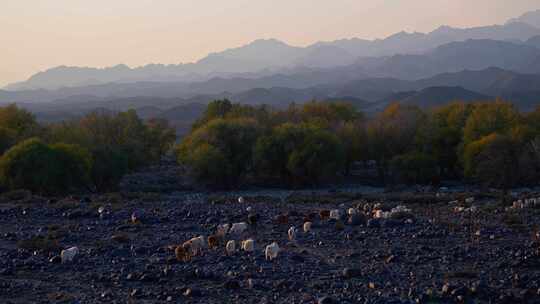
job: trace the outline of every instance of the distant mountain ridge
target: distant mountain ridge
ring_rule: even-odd
[[[75,87],[113,83],[158,82],[201,82],[215,77],[226,78],[242,77],[247,78],[260,78],[266,76],[295,73],[302,68],[311,68],[320,69],[341,67],[361,62],[360,58],[375,57],[415,56],[424,54],[443,45],[470,40],[488,40],[509,41],[521,43],[540,35],[540,12],[531,12],[504,24],[461,29],[443,26],[429,33],[416,33],[399,32],[384,39],[366,40],[357,38],[315,43],[306,47],[295,47],[275,39],[260,39],[244,46],[210,54],[206,57],[194,63],[167,65],[153,64],[135,68],[131,68],[125,65],[117,65],[109,68],[57,67],[35,74],[25,81],[9,85],[6,89],[13,90],[56,89],[64,87]],[[527,46],[537,46],[536,41],[532,40]],[[416,72],[417,78],[427,75]]]

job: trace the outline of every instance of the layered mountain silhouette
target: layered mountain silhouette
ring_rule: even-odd
[[[366,40],[356,38],[316,43],[306,47],[295,47],[274,39],[261,39],[244,46],[210,54],[196,63],[169,65],[154,64],[136,68],[120,65],[103,69],[60,66],[34,75],[26,81],[11,85],[0,91],[0,104],[15,102],[35,113],[41,121],[56,121],[76,117],[97,109],[111,111],[135,109],[143,119],[165,118],[173,122],[181,133],[188,129],[190,123],[204,111],[205,104],[215,99],[228,98],[235,102],[254,105],[265,104],[280,109],[292,102],[301,103],[312,100],[347,101],[368,114],[379,111],[393,101],[430,108],[454,101],[488,101],[500,98],[514,102],[519,109],[528,112],[540,104],[540,10],[511,20],[505,24],[462,29],[443,26],[429,33],[398,33],[384,39]]]
[[[247,45],[211,54],[195,63],[168,65],[153,64],[135,68],[131,68],[125,65],[119,65],[107,68],[70,67],[62,66],[50,69],[36,74],[25,81],[7,86],[8,90],[53,89],[111,83],[156,82],[184,82],[205,81],[214,77],[229,78],[237,77],[256,78],[278,74],[288,74],[295,73],[302,68],[332,68],[349,65],[355,62],[366,62],[365,57],[384,57],[374,61],[390,60],[389,65],[400,68],[393,61],[406,61],[401,63],[408,70],[412,70],[407,64],[417,64],[415,55],[425,54],[446,44],[448,53],[453,51],[451,43],[469,40],[488,40],[509,41],[530,46],[537,46],[535,40],[527,41],[534,37],[540,36],[540,11],[525,14],[502,25],[495,25],[462,29],[443,26],[429,33],[415,33],[399,32],[384,39],[366,40],[357,38],[316,43],[306,47],[294,47],[275,39],[257,40]],[[386,72],[400,72],[400,75],[407,75],[405,71],[391,69],[388,66]],[[419,71],[413,71],[415,77],[426,76],[419,67]],[[395,58],[394,55],[406,55],[406,58]],[[508,64],[502,68],[514,68]]]

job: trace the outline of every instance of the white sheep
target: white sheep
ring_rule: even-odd
[[[230,228],[230,224],[219,224],[216,231],[216,235],[223,237],[228,233]]]
[[[253,252],[254,250],[255,245],[255,241],[252,239],[249,239],[242,241],[241,246],[242,250],[248,252]]]
[[[350,208],[347,210],[347,214],[350,216],[358,214],[358,210],[355,208]]]
[[[248,227],[248,224],[244,222],[239,222],[241,223],[233,223],[231,227],[229,233],[235,235],[240,235],[246,231],[247,231]]]
[[[296,234],[297,232],[295,227],[290,227],[288,231],[288,237],[290,241],[294,241],[296,238]]]
[[[375,210],[374,213],[373,217],[377,219],[387,219],[391,217],[391,212],[387,212],[380,210]]]
[[[277,258],[279,254],[280,250],[280,249],[279,245],[275,242],[274,242],[271,244],[266,246],[265,251],[265,256],[266,260],[270,260],[271,261]]]
[[[229,255],[234,254],[234,253],[236,250],[236,242],[233,240],[229,240],[226,245],[226,251],[227,255]]]
[[[79,252],[79,251],[78,247],[70,247],[70,248],[63,250],[62,250],[60,255],[61,257],[61,262],[64,263],[72,262]]]
[[[195,256],[202,253],[203,248],[207,248],[207,244],[204,238],[204,236],[198,236],[200,237],[195,237],[185,242],[184,241],[183,247],[185,248],[189,248],[191,255]]]
[[[303,229],[305,233],[307,233],[311,231],[312,225],[314,223],[310,222],[305,222],[303,225]]]
[[[339,220],[341,216],[340,211],[341,210],[335,209],[330,211],[330,218],[332,219]]]

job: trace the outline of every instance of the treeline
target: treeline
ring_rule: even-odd
[[[0,168],[0,183],[4,189],[27,189],[37,193],[48,194],[60,194],[75,191],[107,191],[114,190],[123,175],[136,169],[159,161],[163,154],[173,146],[176,139],[175,131],[163,120],[151,120],[144,122],[132,111],[116,113],[100,112],[93,112],[79,119],[55,124],[39,124],[31,113],[14,105],[0,107]]]
[[[228,99],[211,102],[204,115],[195,123],[191,132],[175,149],[179,162],[189,167],[197,181],[214,187],[233,188],[248,183],[271,184],[280,183],[289,186],[315,185],[349,175],[356,164],[376,168],[378,181],[385,184],[404,183],[437,184],[443,179],[461,180],[494,187],[506,188],[518,185],[536,184],[540,175],[540,107],[532,113],[522,114],[511,103],[499,102],[465,104],[459,102],[431,110],[423,110],[415,106],[394,103],[373,117],[367,117],[347,103],[312,102],[301,105],[292,104],[288,109],[279,111],[263,106],[256,107],[231,103]]]

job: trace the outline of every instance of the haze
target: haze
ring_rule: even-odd
[[[303,46],[319,41],[356,37],[369,39],[382,38],[401,30],[427,32],[443,24],[458,27],[469,27],[490,24],[504,23],[508,19],[529,10],[538,9],[538,0],[474,0],[410,0],[406,1],[390,0],[352,0],[330,1],[322,0],[268,1],[238,0],[221,1],[199,0],[117,0],[113,1],[97,0],[92,1],[82,0],[2,0],[0,16],[0,86],[25,79],[38,71],[60,65],[103,67],[121,63],[136,66],[152,63],[175,63],[196,61],[209,53],[245,44],[259,38],[276,38],[293,45]]]

